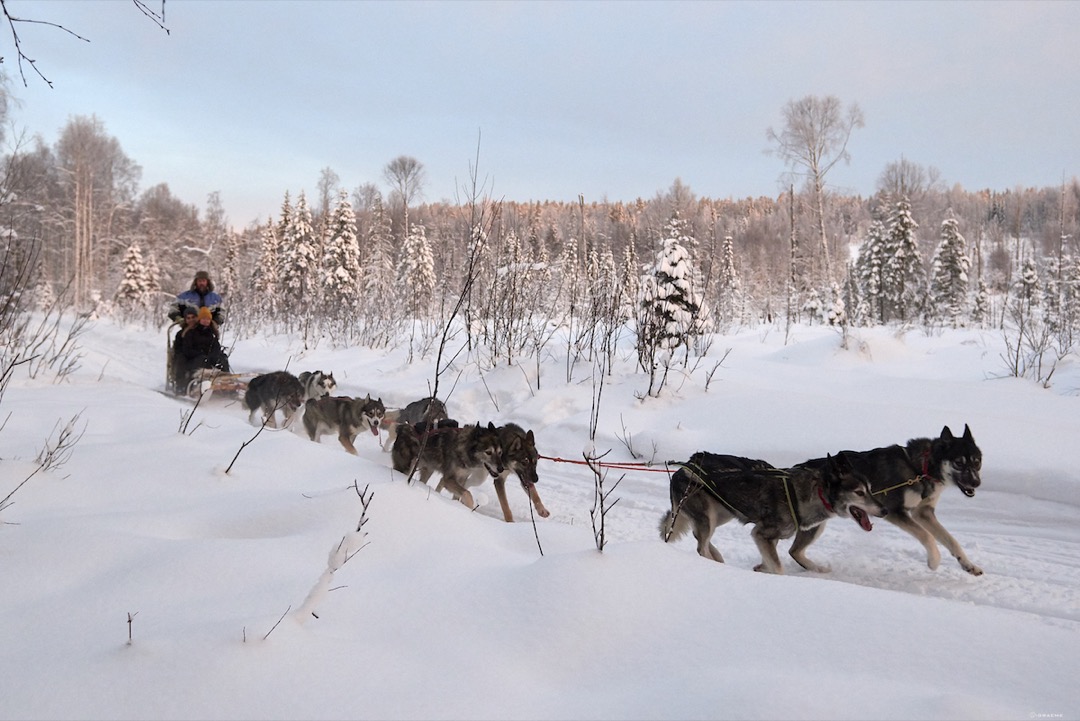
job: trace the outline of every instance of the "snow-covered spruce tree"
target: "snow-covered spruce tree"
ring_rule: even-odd
[[[729,233],[724,239],[721,249],[717,281],[717,320],[726,327],[736,322],[741,312],[742,302],[741,282],[735,264],[733,238]]]
[[[823,319],[823,304],[816,288],[810,288],[806,295],[806,299],[801,307],[801,311],[808,320],[809,325],[813,325],[815,321]]]
[[[276,316],[283,300],[280,296],[279,270],[280,266],[280,241],[277,231],[269,222],[260,233],[261,242],[260,255],[252,275],[252,284],[253,292],[249,298],[249,309],[256,318],[268,320]]]
[[[618,337],[622,324],[619,316],[620,294],[619,279],[613,253],[609,247],[605,247],[598,251],[594,249],[590,254],[590,277],[592,281],[588,286],[590,302],[590,322],[593,329],[591,343],[594,353],[593,359],[603,359],[603,368],[610,374],[614,359]]]
[[[375,195],[372,200],[371,216],[364,244],[364,251],[368,261],[365,265],[365,289],[371,301],[391,297],[395,278],[394,273],[394,248],[392,230],[392,219],[386,211],[380,195]]]
[[[884,223],[878,219],[874,219],[868,229],[867,236],[860,249],[856,265],[856,273],[859,284],[861,298],[867,310],[865,320],[867,326],[883,322],[885,317],[885,267],[888,259],[887,252],[887,233]]]
[[[223,237],[224,251],[216,289],[223,297],[225,304],[231,309],[230,314],[238,309],[239,301],[243,295],[238,278],[239,274],[239,265],[240,243],[238,235],[231,230],[225,230]]]
[[[952,216],[942,221],[940,239],[931,266],[931,276],[927,320],[931,322],[942,321],[949,323],[953,327],[960,327],[964,325],[964,316],[966,309],[970,260],[967,254],[964,237],[959,232],[957,220]]]
[[[640,294],[640,287],[643,270],[636,254],[636,230],[632,230],[624,251],[619,280],[620,297],[619,312],[620,319],[624,322],[636,316],[636,307]]]
[[[846,327],[848,320],[844,295],[836,281],[831,283],[829,297],[828,301],[823,309],[823,320],[831,326]]]
[[[148,303],[152,310],[157,310],[162,305],[161,301],[167,298],[171,301],[173,297],[171,293],[163,294],[161,284],[162,273],[155,254],[152,250],[146,258],[146,268],[147,272],[146,276],[148,297]],[[164,319],[167,311],[159,313],[160,319]]]
[[[1075,256],[1064,255],[1061,262],[1061,279],[1059,283],[1060,297],[1061,331],[1061,344],[1063,348],[1071,348],[1077,343],[1077,332],[1080,327],[1080,256]]]
[[[423,225],[413,225],[404,240],[397,272],[397,287],[400,295],[399,300],[410,317],[417,320],[423,320],[428,314],[437,282],[434,267],[434,259]]]
[[[689,253],[679,240],[679,225],[669,222],[666,235],[653,267],[642,280],[638,320],[637,351],[639,364],[650,376],[648,395],[656,395],[661,391],[676,350],[685,345],[687,361],[694,339],[704,329],[705,323],[701,289],[697,282],[700,275],[693,266]],[[662,366],[664,371],[661,377],[656,376]],[[677,212],[672,215],[672,220],[678,221]]]
[[[136,241],[128,247],[123,258],[123,275],[114,297],[115,304],[122,313],[129,316],[146,311],[151,303],[147,269],[139,245]]]
[[[306,200],[305,194],[301,190],[292,217],[292,221],[286,228],[281,250],[282,270],[281,282],[285,299],[293,312],[288,314],[291,319],[303,309],[312,308],[318,301],[319,292],[318,273],[321,257],[320,247],[313,228],[311,212]]]
[[[979,327],[986,327],[991,318],[989,289],[985,281],[979,279],[976,292],[971,316],[973,324]]]
[[[361,289],[362,274],[355,216],[349,197],[348,190],[339,191],[337,202],[327,222],[321,266],[322,306],[324,318],[342,334],[353,323]]]
[[[888,316],[883,319],[907,322],[917,317],[922,306],[925,284],[925,274],[915,232],[919,226],[912,217],[910,205],[907,199],[901,199],[896,205],[888,226],[887,252],[888,256],[884,271],[884,287]]]

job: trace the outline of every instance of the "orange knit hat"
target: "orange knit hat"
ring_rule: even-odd
[[[212,314],[209,308],[203,305],[199,310],[198,315],[199,320],[212,320]]]

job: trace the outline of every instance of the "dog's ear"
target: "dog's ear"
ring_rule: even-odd
[[[973,442],[973,436],[968,425],[969,424],[965,424],[963,439],[969,442]]]
[[[526,439],[529,444],[535,445],[535,439],[533,431],[531,429],[526,432]]]
[[[494,422],[489,421],[488,428],[488,429],[493,431],[497,430],[493,423]]]
[[[947,425],[945,425],[939,437],[943,440],[951,440],[954,438],[951,431]]]

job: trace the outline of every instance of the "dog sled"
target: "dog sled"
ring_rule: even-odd
[[[173,395],[196,399],[215,394],[232,398],[242,399],[250,382],[259,373],[244,373],[224,372],[215,368],[198,368],[193,371],[187,381],[178,384],[176,374],[174,342],[177,330],[182,326],[178,323],[172,323],[166,334],[166,389]]]

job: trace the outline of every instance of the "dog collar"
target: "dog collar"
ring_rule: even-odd
[[[834,509],[833,506],[826,497],[823,490],[822,486],[817,486],[817,492],[821,501],[829,513],[834,513]]]

